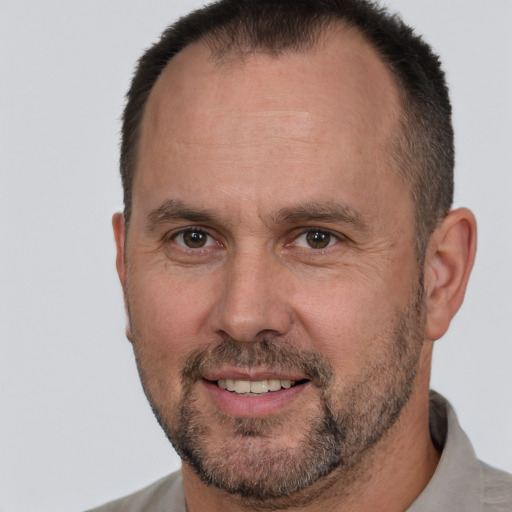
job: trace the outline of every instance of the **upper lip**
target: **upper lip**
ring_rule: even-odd
[[[258,381],[274,379],[277,380],[289,380],[298,381],[308,379],[305,375],[290,371],[260,368],[246,368],[226,367],[220,369],[207,371],[202,375],[205,380],[212,381],[216,381],[222,379],[227,379],[249,381]]]

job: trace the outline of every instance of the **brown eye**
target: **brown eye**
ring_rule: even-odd
[[[179,245],[183,247],[194,249],[203,248],[214,243],[212,239],[207,233],[197,229],[190,229],[179,233],[174,237],[175,242]]]
[[[333,238],[329,232],[317,230],[310,230],[305,235],[306,241],[309,246],[314,249],[322,249],[326,248],[330,245]]]
[[[305,249],[323,250],[340,243],[343,239],[342,235],[338,235],[328,230],[317,228],[311,228],[304,231],[294,239],[292,246],[299,247]]]

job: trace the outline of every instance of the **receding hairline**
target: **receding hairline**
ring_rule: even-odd
[[[282,55],[306,53],[310,51],[315,51],[319,49],[335,36],[342,33],[352,33],[361,39],[365,44],[374,49],[370,42],[357,26],[342,18],[333,19],[326,17],[319,17],[308,25],[308,30],[301,33],[300,37],[296,37],[294,45],[288,43],[272,47],[256,41],[244,31],[236,35],[229,34],[229,27],[222,26],[214,29],[180,50],[176,55],[194,44],[205,44],[211,52],[211,59],[220,65],[232,62],[243,62],[245,57],[255,55],[266,55],[277,59]]]
[[[203,58],[211,63],[214,68],[221,74],[225,68],[229,73],[231,69],[246,65],[250,59],[254,58],[258,59],[265,58],[275,61],[290,55],[311,54],[325,50],[330,42],[341,36],[343,39],[334,42],[334,47],[344,44],[343,40],[347,41],[347,36],[353,42],[372,55],[378,63],[388,79],[391,93],[388,97],[389,108],[387,110],[393,130],[384,140],[386,155],[386,165],[410,188],[410,182],[399,169],[399,162],[395,154],[395,139],[400,137],[403,129],[401,122],[405,116],[405,110],[403,98],[404,93],[394,74],[389,68],[386,61],[359,28],[348,23],[344,20],[330,20],[319,27],[313,42],[304,47],[287,47],[276,53],[256,48],[245,48],[242,52],[238,46],[231,51],[226,47],[212,46],[212,42],[217,42],[217,38],[212,39],[208,37],[201,38],[187,45],[174,55],[166,64],[155,81],[147,97],[139,126],[139,132],[137,140],[136,158],[137,162],[134,167],[134,179],[139,168],[140,146],[143,136],[143,127],[148,110],[148,106],[155,101],[154,96],[160,88],[159,84],[164,80],[177,59],[188,58],[188,54],[192,53],[191,58]],[[379,83],[375,83],[372,87],[379,88]]]

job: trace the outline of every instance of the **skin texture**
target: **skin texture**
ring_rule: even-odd
[[[186,48],[171,61],[152,90],[143,119],[131,221],[126,233],[123,217],[117,213],[113,222],[118,251],[117,265],[129,316],[128,337],[132,341],[143,386],[162,425],[182,456],[188,511],[291,508],[295,510],[405,510],[418,495],[433,474],[438,458],[428,432],[428,385],[433,341],[443,335],[462,300],[475,252],[475,220],[468,210],[453,211],[431,236],[424,266],[415,257],[414,209],[409,191],[394,171],[389,147],[400,109],[393,80],[372,50],[354,31],[330,32],[314,50],[274,58],[258,54],[214,63],[207,47],[199,43]],[[225,377],[252,380],[275,377],[309,381],[286,393],[278,392],[264,400],[234,396],[210,383]]]

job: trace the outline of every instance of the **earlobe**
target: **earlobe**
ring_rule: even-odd
[[[425,288],[427,312],[425,330],[426,339],[436,340],[443,336],[447,330],[453,317],[462,304],[470,274],[473,266],[476,250],[476,220],[471,211],[465,208],[461,208],[450,212],[430,237],[425,264]]]

